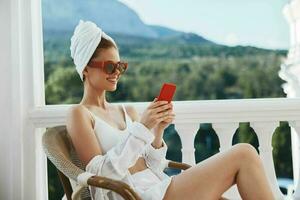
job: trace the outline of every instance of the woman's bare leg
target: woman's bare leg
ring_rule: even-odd
[[[223,193],[236,183],[240,194],[243,200],[255,200],[260,199],[269,200],[273,200],[274,196],[271,191],[270,186],[267,180],[262,163],[254,147],[246,143],[243,143],[235,145],[227,151],[219,153],[211,157],[184,171],[178,175],[174,176],[163,200],[185,200],[183,199],[196,200],[202,199],[209,200],[215,200],[220,199]]]

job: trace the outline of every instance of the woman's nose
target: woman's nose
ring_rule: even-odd
[[[113,74],[115,75],[119,75],[121,73],[119,69],[120,68],[116,68]]]

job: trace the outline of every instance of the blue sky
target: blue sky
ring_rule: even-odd
[[[237,45],[248,45],[273,49],[287,49],[289,46],[289,27],[282,13],[283,8],[290,0],[183,0],[118,0],[124,3],[137,12],[141,19],[147,24],[161,25],[178,30],[196,33],[206,38],[215,42],[232,46]]]

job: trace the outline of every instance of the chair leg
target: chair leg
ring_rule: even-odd
[[[57,169],[57,172],[61,183],[63,187],[64,192],[65,192],[67,199],[67,200],[71,200],[72,193],[73,191],[69,180],[62,172]]]

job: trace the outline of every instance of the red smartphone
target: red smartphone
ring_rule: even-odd
[[[163,100],[164,101],[168,101],[169,104],[172,100],[176,90],[176,85],[172,83],[164,83],[161,88],[159,96],[156,98],[158,98],[157,101]]]

